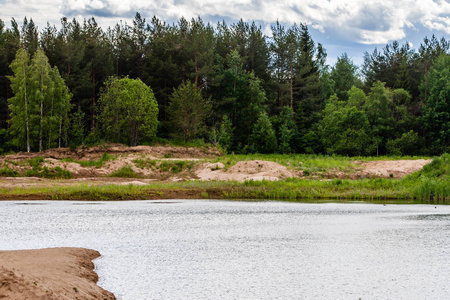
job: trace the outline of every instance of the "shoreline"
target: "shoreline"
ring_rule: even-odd
[[[245,182],[227,181],[200,181],[156,182],[146,183],[141,179],[121,179],[115,182],[97,181],[93,180],[88,183],[69,184],[69,180],[40,179],[37,185],[27,185],[0,189],[0,201],[17,200],[56,200],[79,201],[105,201],[138,200],[189,199],[218,199],[231,200],[235,199],[250,200],[273,200],[301,202],[315,200],[354,201],[394,201],[406,203],[414,202],[419,203],[448,203],[448,197],[431,194],[427,195],[421,194],[422,188],[429,183],[423,180],[407,180],[392,178],[376,178],[355,180],[347,179],[330,179],[326,180],[312,179],[295,179],[275,181],[249,181]],[[0,187],[5,180],[0,179]]]
[[[98,280],[98,276],[94,269],[93,259],[100,257],[100,253],[94,250],[82,248],[68,247],[62,248],[51,248],[27,250],[0,250],[0,298],[13,299],[100,299],[113,300],[117,298],[110,292],[105,290],[97,285]]]

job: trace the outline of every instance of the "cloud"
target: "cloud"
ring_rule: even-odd
[[[348,0],[187,0],[61,0],[16,0],[0,0],[0,9],[3,18],[14,16],[19,19],[26,15],[35,19],[40,18],[44,19],[41,23],[58,21],[62,16],[82,18],[96,17],[99,24],[103,26],[114,25],[121,19],[126,21],[132,19],[137,11],[144,17],[150,19],[155,15],[164,21],[173,21],[183,16],[189,19],[193,17],[201,16],[211,20],[208,16],[214,16],[216,22],[222,19],[231,20],[243,19],[247,21],[257,20],[264,26],[272,24],[278,20],[287,26],[301,22],[328,35],[350,42],[366,44],[384,44],[394,40],[404,39],[408,30],[425,27],[430,30],[438,31],[450,34],[450,3],[446,0],[378,0],[370,1]]]

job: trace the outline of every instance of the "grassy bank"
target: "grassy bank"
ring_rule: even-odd
[[[7,200],[28,199],[63,200],[129,200],[152,199],[260,199],[292,201],[302,201],[314,199],[355,200],[363,200],[370,201],[381,200],[386,201],[395,200],[407,203],[416,201],[420,202],[441,203],[450,202],[450,154],[445,154],[439,157],[420,171],[401,179],[386,178],[350,180],[344,179],[322,180],[316,178],[290,179],[276,182],[262,181],[232,182],[216,181],[204,182],[200,181],[166,182],[153,183],[146,185],[105,185],[95,186],[84,184],[69,186],[51,186],[43,188],[24,188],[20,187],[0,190],[0,199]],[[252,160],[257,159],[274,161],[299,170],[315,172],[327,171],[333,169],[350,170],[355,158],[314,156],[308,155],[249,155],[243,156],[232,155],[215,159],[229,166],[240,160]]]
[[[323,181],[303,179],[293,179],[284,181],[272,182],[265,181],[259,182],[248,181],[243,183],[233,182],[221,182],[217,181],[209,182],[191,181],[171,183],[156,183],[143,186],[133,185],[110,185],[92,186],[84,184],[73,186],[38,188],[24,188],[4,189],[0,191],[0,199],[14,199],[73,200],[129,200],[152,199],[260,199],[292,201],[319,199],[352,200],[398,200],[408,202],[412,201],[435,202],[443,203],[450,200],[447,181],[422,177],[415,179],[411,178],[399,179],[377,179],[345,180],[337,179],[329,181]]]

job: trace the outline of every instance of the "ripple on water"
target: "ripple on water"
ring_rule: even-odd
[[[113,292],[121,299],[357,299],[445,299],[450,293],[447,276],[450,272],[450,206],[409,205],[335,204],[263,202],[193,201],[159,201],[87,202],[61,201],[0,203],[0,250],[71,246],[96,249],[103,255],[95,261],[101,286]]]

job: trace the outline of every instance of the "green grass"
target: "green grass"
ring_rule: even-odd
[[[28,164],[33,168],[39,168],[44,161],[44,158],[42,157],[37,157],[27,160]]]
[[[137,167],[141,169],[147,168],[151,169],[156,168],[156,165],[157,161],[153,159],[143,159],[139,158],[134,160],[133,161],[133,162],[136,166]]]
[[[28,177],[37,177],[53,179],[68,179],[73,178],[73,177],[70,171],[63,169],[59,167],[50,168],[45,166],[44,168],[38,167],[34,167],[30,170],[27,170],[25,174]]]
[[[61,159],[61,162],[74,162],[79,164],[83,167],[93,167],[100,168],[108,161],[113,160],[117,157],[107,154],[108,153],[103,153],[102,157],[100,159],[91,161],[78,160],[74,160],[71,158],[67,158]]]
[[[133,171],[133,169],[129,166],[128,165],[121,168],[109,175],[109,177],[113,177],[130,178],[136,178],[141,177],[140,175]]]
[[[311,201],[319,199],[333,199],[337,201],[359,200],[370,201],[389,201],[393,200],[408,203],[416,201],[428,203],[447,203],[450,199],[450,154],[444,154],[419,171],[402,179],[389,178],[350,180],[344,179],[322,180],[316,178],[296,178],[275,182],[264,181],[228,182],[213,181],[203,182],[194,180],[181,182],[160,182],[145,186],[137,186],[129,187],[118,185],[111,185],[95,187],[89,186],[78,186],[36,189],[27,188],[15,190],[1,190],[6,195],[18,195],[41,194],[54,199],[75,199],[108,200],[171,198],[172,197],[234,199],[250,199],[296,201]],[[354,161],[364,159],[335,156],[305,155],[255,155],[233,155],[200,161],[223,162],[227,168],[242,160],[267,160],[276,162],[294,169],[301,170],[305,172],[327,172],[338,170],[351,172]],[[179,160],[155,160],[142,158],[133,161],[137,167],[157,169],[163,172],[169,172],[176,173],[191,169],[196,162]],[[140,176],[132,170],[130,166],[126,166],[109,176],[133,178]],[[51,169],[45,168],[38,173],[52,174]],[[40,167],[40,158],[29,164]],[[104,155],[100,161],[112,158]],[[382,159],[393,159],[391,156]]]
[[[19,176],[19,173],[17,171],[7,167],[0,169],[0,176],[11,177],[15,177]]]
[[[190,170],[194,164],[194,162],[192,161],[175,160],[173,161],[161,161],[159,165],[159,170],[163,172],[170,172],[175,173],[173,174],[179,173],[185,170]]]
[[[185,170],[191,170],[195,163],[194,161],[178,160],[164,160],[144,159],[139,158],[132,161],[137,167],[142,169],[147,168],[154,170],[158,170],[162,172],[171,172],[175,174],[181,172]]]

